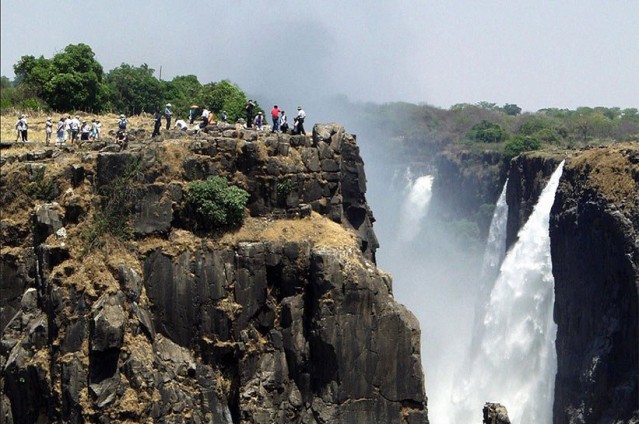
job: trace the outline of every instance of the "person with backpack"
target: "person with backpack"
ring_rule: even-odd
[[[271,133],[274,133],[278,131],[279,127],[280,111],[277,105],[274,105],[273,109],[271,111],[272,120],[273,124]]]
[[[23,113],[19,118],[17,122],[15,127],[17,131],[17,136],[16,143],[19,139],[23,142],[27,142],[28,140],[28,135],[27,133],[28,129],[28,125],[26,117]]]
[[[222,111],[222,114],[221,112],[220,118],[221,122],[222,122],[226,123],[227,121],[227,113],[226,111]]]
[[[127,125],[127,120],[124,114],[121,114],[118,122],[118,126],[119,130],[123,130],[126,131]]]
[[[164,112],[164,116],[166,120],[166,130],[169,130],[170,128],[171,123],[172,115],[173,114],[171,110],[172,105],[169,103],[167,103]]]

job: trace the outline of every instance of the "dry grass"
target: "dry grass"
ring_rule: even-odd
[[[624,209],[629,210],[639,207],[639,164],[631,161],[631,157],[639,158],[639,143],[625,143],[603,148],[596,148],[584,151],[571,161],[570,166],[586,174],[590,185],[595,188],[611,202],[623,207]]]
[[[25,112],[29,127],[28,132],[30,141],[35,144],[30,148],[43,147],[45,139],[45,125],[47,117],[51,117],[54,127],[54,132],[52,135],[52,142],[55,142],[55,127],[60,117],[68,114],[53,113],[49,115],[41,112]],[[117,125],[119,118],[119,114],[108,114],[98,115],[81,112],[71,113],[72,116],[79,116],[80,120],[86,120],[90,123],[92,119],[100,120],[102,124],[102,136],[107,135],[110,130],[117,131]],[[2,114],[0,117],[0,141],[7,142],[12,142],[16,140],[16,133],[15,126],[19,116],[12,114]],[[128,128],[133,130],[142,129],[152,132],[153,128],[153,119],[152,115],[146,114],[142,114],[128,117]]]
[[[235,232],[226,233],[218,240],[222,244],[234,245],[240,242],[260,241],[279,242],[302,242],[307,241],[312,242],[315,247],[334,248],[338,249],[349,248],[357,248],[357,242],[355,234],[338,224],[323,216],[313,212],[310,217],[302,219],[292,219],[270,220],[266,218],[248,218],[240,229]]]

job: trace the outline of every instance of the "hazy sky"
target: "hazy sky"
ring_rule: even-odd
[[[85,43],[91,46],[106,72],[124,62],[136,66],[144,63],[161,72],[164,80],[177,75],[196,74],[202,83],[229,78],[248,93],[268,98],[301,99],[297,102],[334,94],[346,94],[351,100],[390,101],[400,100],[449,108],[454,103],[486,101],[517,104],[529,111],[545,107],[610,106],[639,107],[639,0],[591,0],[377,1],[262,1],[188,2],[198,7],[185,7],[186,2],[159,0],[151,2],[125,1],[33,1],[1,0],[1,73],[13,78],[13,66],[23,54],[49,57],[69,44]]]

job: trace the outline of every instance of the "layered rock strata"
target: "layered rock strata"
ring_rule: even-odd
[[[258,423],[287,422],[320,423],[359,422],[428,423],[419,349],[419,326],[413,315],[393,300],[390,277],[377,269],[373,260],[377,242],[371,227],[373,219],[365,198],[365,173],[355,140],[340,125],[315,126],[312,137],[264,134],[231,128],[174,140],[133,142],[128,152],[65,151],[42,155],[41,161],[21,156],[3,158],[2,179],[1,319],[4,330],[0,342],[0,422],[183,422]],[[249,215],[241,229],[212,235],[201,233],[182,207],[188,182],[220,174],[249,192]],[[100,202],[125,175],[132,184],[120,187],[135,199],[130,215],[130,238],[125,241],[106,235],[98,240],[92,238]]]

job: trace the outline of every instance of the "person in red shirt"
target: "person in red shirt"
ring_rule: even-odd
[[[272,130],[271,132],[274,133],[277,131],[279,131],[279,127],[280,111],[277,105],[274,105],[274,106],[271,112],[272,119],[273,123]]]

